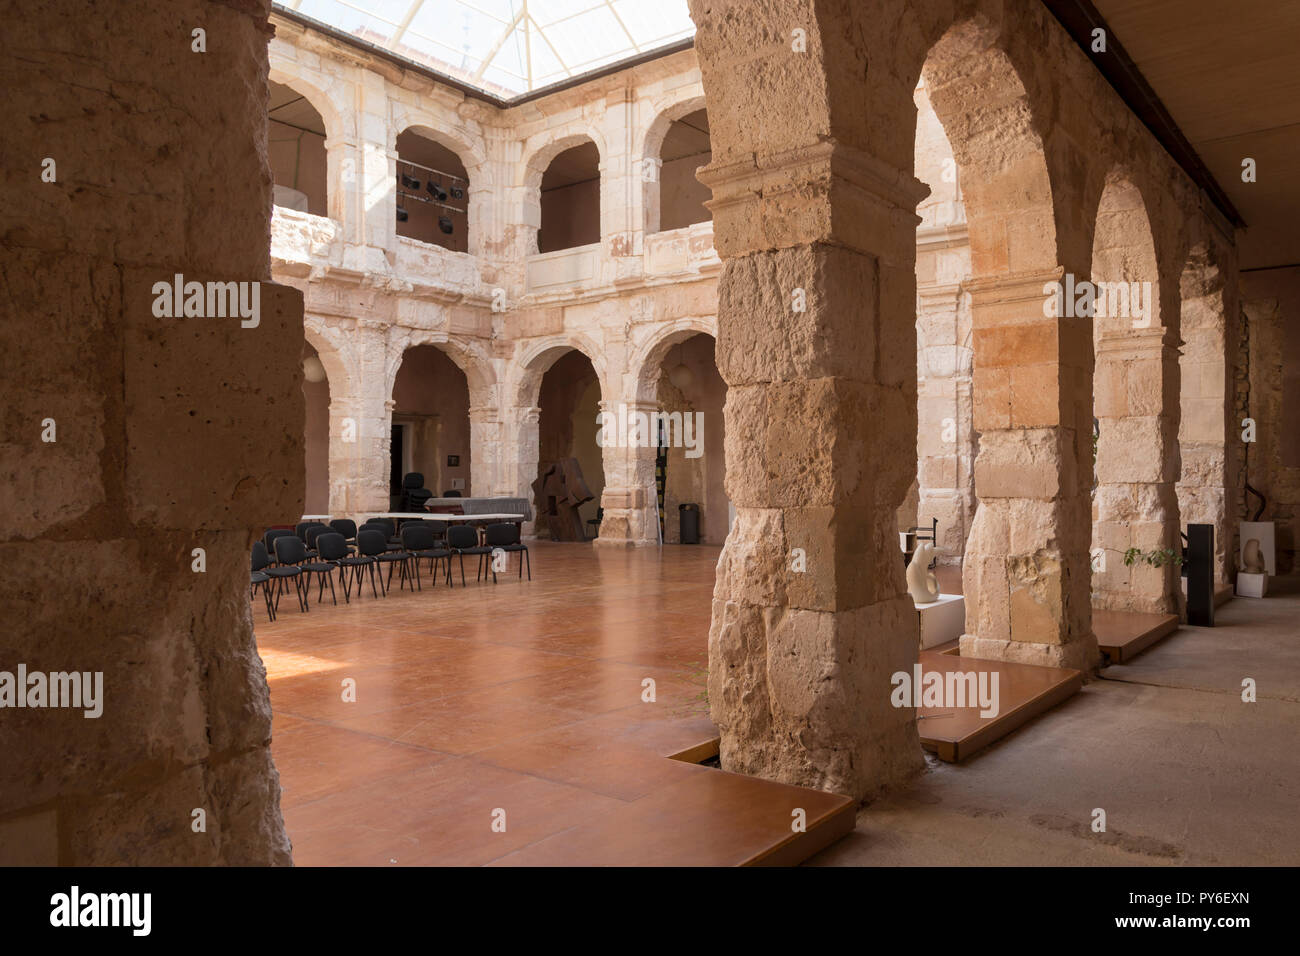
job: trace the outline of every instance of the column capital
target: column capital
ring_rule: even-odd
[[[931,191],[909,171],[898,169],[868,153],[831,139],[787,150],[751,156],[743,161],[725,164],[712,163],[699,170],[697,178],[713,190],[713,198],[705,204],[713,211],[716,249],[723,260],[757,251],[831,241],[875,254],[882,250],[881,235],[896,243],[902,239],[892,234],[905,224],[913,254],[915,247],[916,207]]]
[[[1008,303],[1043,299],[1045,285],[1060,282],[1065,273],[1064,267],[1058,266],[1051,269],[998,276],[972,278],[965,281],[961,286],[971,294],[973,304],[979,305]]]

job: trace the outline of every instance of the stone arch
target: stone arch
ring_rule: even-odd
[[[315,350],[325,370],[331,389],[331,394],[350,395],[357,375],[354,358],[346,349],[343,338],[314,316],[307,314],[304,319],[304,338]]]
[[[527,344],[514,363],[510,393],[514,399],[509,420],[510,442],[515,451],[506,481],[514,488],[513,492],[533,501],[532,484],[538,477],[542,438],[541,417],[541,394],[544,375],[560,360],[574,351],[587,358],[595,372],[599,391],[599,407],[603,408],[611,394],[604,355],[589,338],[579,333],[564,333],[543,338]],[[525,531],[533,533],[535,525],[526,524]],[[608,481],[608,475],[603,475],[602,485]],[[594,434],[596,422],[591,423]]]
[[[1092,234],[1091,278],[1092,282],[1146,282],[1151,291],[1149,305],[1151,312],[1141,322],[1141,328],[1160,328],[1160,272],[1147,200],[1131,173],[1117,166],[1107,174],[1097,205]],[[1094,339],[1105,332],[1120,333],[1140,325],[1134,316],[1110,314],[1125,305],[1116,296],[1108,296],[1105,306],[1098,296],[1097,313],[1094,317]],[[1123,311],[1134,311],[1131,300]]]
[[[1024,82],[998,27],[982,15],[953,22],[929,50],[920,71],[931,103],[943,127],[959,171],[970,234],[972,276],[980,278],[1055,270],[1059,261],[1054,193],[1038,117]]]
[[[1179,577],[1173,564],[1157,569],[1139,561],[1129,565],[1123,559],[1130,547],[1146,552],[1180,548],[1177,485],[1179,467],[1176,334],[1177,316],[1168,330],[1162,326],[1162,280],[1147,198],[1132,170],[1117,165],[1107,172],[1098,201],[1092,238],[1091,278],[1094,361],[1093,415],[1097,425],[1093,500],[1092,549],[1101,555],[1092,574],[1092,602],[1095,607],[1121,611],[1177,612],[1182,602]]]
[[[596,145],[602,167],[607,155],[607,149],[603,135],[593,126],[584,126],[579,129],[572,129],[554,136],[552,132],[532,138],[525,145],[524,155],[520,167],[521,185],[532,194],[540,191],[542,177],[553,159],[566,150],[589,141]]]
[[[653,119],[639,136],[639,141],[634,147],[633,155],[638,158],[642,168],[633,172],[639,174],[642,185],[642,228],[647,235],[659,231],[661,203],[661,178],[658,174],[651,180],[645,179],[644,164],[653,162],[658,166],[665,137],[674,122],[689,114],[706,107],[705,98],[702,91],[695,92],[692,88],[687,88],[687,95],[680,94],[657,102],[653,108]]]
[[[414,132],[447,148],[459,158],[470,177],[472,185],[492,186],[491,171],[484,141],[479,133],[462,125],[445,126],[437,122],[437,117],[431,117],[423,111],[414,110],[401,103],[393,103],[392,125],[389,130],[390,148],[394,148],[396,137],[403,132]]]
[[[497,381],[495,369],[488,351],[480,343],[450,336],[443,331],[399,329],[394,331],[385,361],[385,397],[391,400],[396,377],[406,351],[421,345],[433,345],[445,354],[465,375],[470,394],[471,407],[494,404]]]
[[[542,338],[529,343],[519,355],[515,362],[515,372],[512,390],[513,403],[514,407],[530,409],[536,407],[543,375],[560,358],[569,351],[578,351],[585,355],[591,362],[599,380],[602,399],[612,394],[604,354],[589,337],[581,333],[569,332]]]
[[[409,115],[414,112],[395,103],[393,123],[388,129],[389,151],[394,157],[390,168],[398,180],[393,199],[396,208],[405,210],[405,215],[395,223],[396,233],[419,241],[448,248],[451,252],[481,255],[484,247],[484,221],[490,206],[491,184],[485,148],[477,137],[463,135],[467,130],[453,127],[450,131],[430,123],[427,114]],[[402,174],[410,174],[418,180],[433,180],[433,174],[422,170],[422,166],[437,170],[444,189],[451,190],[457,185],[454,180],[464,178],[464,199],[445,198],[452,209],[429,204],[430,197],[422,190],[415,190],[416,198],[403,200],[400,193]],[[445,150],[454,162],[424,154],[429,150],[421,141]],[[435,231],[440,217],[447,217],[452,232]],[[443,182],[442,173],[452,178]],[[456,170],[455,162],[464,172]]]
[[[518,220],[524,224],[524,255],[538,254],[539,248],[539,235],[542,225],[542,200],[541,189],[543,178],[552,161],[564,151],[588,143],[594,144],[598,154],[598,167],[603,180],[603,168],[607,151],[603,136],[593,127],[586,126],[555,135],[553,131],[532,138],[525,143],[524,157],[518,168],[518,172],[522,210]],[[606,203],[602,201],[600,205],[600,235],[606,235],[605,218],[607,214]]]
[[[271,81],[289,87],[305,97],[321,116],[326,130],[326,148],[355,137],[355,127],[349,112],[339,107],[325,90],[298,74],[277,66],[273,56],[267,78]]]
[[[432,346],[448,359],[464,376],[466,381],[469,449],[469,486],[472,494],[485,495],[496,488],[501,450],[496,369],[487,350],[479,341],[438,331],[400,328],[391,330],[384,368],[384,398],[390,417],[396,410],[395,389],[399,372],[409,350],[427,345]],[[434,472],[440,473],[441,465]]]
[[[717,325],[716,316],[690,316],[677,319],[664,325],[656,326],[652,335],[634,350],[629,358],[628,367],[633,377],[634,397],[636,401],[651,403],[655,402],[660,368],[672,347],[698,334],[706,334],[717,340]]]
[[[321,116],[326,132],[324,144],[326,155],[326,205],[328,217],[343,224],[349,208],[346,183],[350,175],[354,176],[360,172],[359,158],[352,154],[357,138],[355,115],[346,105],[340,105],[321,87],[295,73],[276,67],[273,57],[268,79],[293,89],[305,97]],[[351,174],[344,168],[348,163],[355,164]]]

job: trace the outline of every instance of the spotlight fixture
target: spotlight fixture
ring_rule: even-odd
[[[429,193],[440,202],[445,202],[448,197],[446,192],[439,186],[430,180],[425,182]]]
[[[452,234],[454,230],[453,222],[448,217],[440,217],[438,223],[440,230],[445,234]]]
[[[396,220],[399,222],[406,222],[409,218],[409,214],[406,209],[399,206],[396,209]]]
[[[403,173],[400,177],[401,184],[404,188],[412,190],[418,190],[421,186],[421,180],[409,176]]]
[[[450,192],[452,198],[458,200],[464,199],[465,194],[463,188],[456,186],[452,186]]]

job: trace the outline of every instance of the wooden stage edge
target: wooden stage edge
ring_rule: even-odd
[[[1083,683],[1083,673],[1079,670],[967,658],[932,650],[920,652],[920,665],[925,672],[984,672],[998,675],[998,715],[988,718],[980,717],[979,707],[917,707],[918,725],[922,746],[946,762],[960,762],[1008,735],[1034,718],[1077,693]]]
[[[1126,663],[1155,643],[1177,630],[1180,622],[1177,615],[1168,614],[1113,611],[1093,608],[1093,628],[1100,649],[1110,665]]]
[[[806,824],[806,831],[797,833],[792,831],[770,846],[754,853],[737,865],[772,867],[796,866],[853,831],[856,824],[856,806],[853,800],[846,796],[815,791],[821,797],[838,798],[828,810],[811,815]],[[697,765],[718,756],[720,749],[720,737],[714,737],[672,754],[667,758]],[[726,773],[715,768],[709,768],[710,772]],[[804,788],[790,787],[796,791]]]

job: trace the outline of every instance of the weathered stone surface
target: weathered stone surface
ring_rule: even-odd
[[[267,3],[176,2],[96,7],[51,0],[10,18],[0,48],[8,134],[3,141],[0,228],[5,253],[0,352],[7,403],[0,438],[12,476],[3,499],[0,586],[10,627],[0,639],[0,670],[103,673],[102,715],[88,719],[80,707],[0,710],[0,747],[7,764],[0,786],[0,861],[87,865],[289,863],[289,849],[278,807],[278,782],[269,755],[270,711],[265,673],[255,647],[247,595],[249,538],[266,523],[300,511],[302,496],[301,297],[268,282],[270,183],[265,150]],[[238,319],[156,318],[151,284],[175,276],[262,284],[260,329],[240,329]],[[191,52],[190,30],[200,24],[207,30],[208,53]],[[44,156],[56,161],[55,182],[39,179]],[[56,420],[57,441],[41,441],[43,418]],[[207,832],[192,829],[195,808],[207,810]]]

